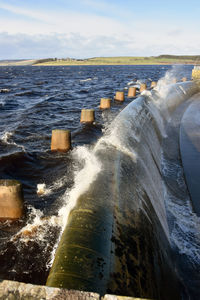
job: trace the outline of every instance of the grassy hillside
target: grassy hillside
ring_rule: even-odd
[[[159,55],[161,56],[153,57],[97,57],[86,59],[55,59],[50,60],[47,62],[43,62],[37,61],[35,65],[141,65],[168,64],[196,64],[200,63],[200,56],[181,56],[163,55]]]
[[[36,60],[32,60],[0,61],[0,66],[21,66],[25,65],[48,66],[71,65],[154,65],[159,64],[157,65],[164,64],[200,64],[200,55],[194,56],[186,56],[164,55],[159,56],[143,57],[124,56],[116,57],[95,57],[87,59],[78,59],[68,58],[64,59],[50,58]]]

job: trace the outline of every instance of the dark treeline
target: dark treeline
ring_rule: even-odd
[[[34,62],[34,64],[43,63],[51,61],[55,61],[58,59],[56,58],[47,58],[45,59],[39,59]]]
[[[186,59],[196,60],[200,60],[200,55],[194,55],[196,56],[188,55],[158,55],[160,56],[156,56],[155,58],[159,58],[170,59],[184,59],[188,60]]]

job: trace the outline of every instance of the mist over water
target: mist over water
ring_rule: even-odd
[[[171,66],[96,66],[84,67],[1,67],[0,72],[0,89],[8,89],[0,94],[0,170],[1,178],[15,178],[23,183],[26,208],[26,216],[13,227],[6,223],[0,225],[0,261],[1,267],[0,278],[10,279],[41,284],[45,283],[61,234],[65,227],[69,213],[76,203],[77,198],[86,191],[104,169],[100,153],[115,148],[129,158],[130,164],[139,164],[145,175],[141,180],[138,174],[137,180],[147,192],[164,231],[171,244],[175,259],[175,267],[182,285],[182,299],[198,299],[199,270],[200,262],[200,245],[199,234],[200,220],[193,211],[184,176],[178,148],[178,118],[181,119],[182,113],[172,113],[166,100],[169,96],[173,77],[191,77],[192,66],[183,66],[171,69]],[[101,97],[113,97],[116,90],[126,90],[130,84],[138,86],[140,82],[146,81],[149,87],[151,82],[160,79],[157,88],[152,91],[145,91],[142,95],[146,101],[135,100],[125,108],[132,100],[126,98],[124,105],[114,103],[110,111],[99,111],[98,106]],[[55,128],[66,128],[72,131],[73,150],[67,154],[53,154],[49,151],[50,147],[51,130]],[[93,126],[79,124],[81,108],[94,108],[96,112],[96,120]],[[143,200],[137,202],[138,210],[143,210],[147,214]],[[181,102],[182,96],[186,93],[182,87],[177,102]],[[42,184],[43,195],[37,194],[38,186]]]

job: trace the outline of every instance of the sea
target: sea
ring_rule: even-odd
[[[36,284],[45,284],[51,266],[53,261],[60,236],[67,222],[67,218],[72,206],[70,200],[73,193],[73,199],[91,183],[91,179],[95,174],[96,168],[92,150],[96,144],[110,127],[114,119],[130,103],[136,100],[127,97],[128,88],[134,85],[137,89],[137,97],[139,97],[139,87],[141,83],[145,82],[150,93],[151,82],[160,80],[170,73],[180,81],[183,76],[191,80],[192,65],[142,65],[132,66],[128,65],[118,66],[16,66],[0,67],[0,179],[18,179],[23,185],[25,213],[22,219],[14,223],[6,221],[0,223],[0,278]],[[200,259],[199,226],[200,222],[190,206],[188,199],[182,206],[178,201],[166,196],[166,207],[171,213],[175,210],[173,217],[178,222],[174,222],[176,229],[170,231],[171,246],[174,251],[181,279],[185,288],[182,294],[183,299],[197,299],[198,292]],[[53,129],[67,129],[71,131],[72,149],[67,153],[51,153],[51,134]],[[163,176],[173,181],[172,185],[176,185],[176,181],[182,180],[181,167],[164,158],[162,160]],[[95,109],[95,122],[91,124],[80,124],[81,109]],[[99,107],[101,98],[111,98],[112,102],[111,109],[102,111]],[[115,91],[125,91],[125,99],[123,103],[114,101]],[[185,267],[185,261],[190,267]],[[42,188],[42,193],[37,192]],[[86,167],[86,172],[82,170]]]

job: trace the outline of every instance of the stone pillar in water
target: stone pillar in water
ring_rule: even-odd
[[[0,219],[3,220],[7,220],[5,219],[11,220],[15,220],[21,218],[23,215],[23,195],[22,186],[20,182],[16,180],[15,180],[4,179],[0,180]]]
[[[194,66],[193,70],[192,71],[192,79],[196,79],[194,80],[199,79],[200,79],[200,66],[198,65],[199,66]]]
[[[55,151],[66,152],[71,149],[71,134],[69,130],[58,129],[54,129],[53,131],[52,129],[51,147],[51,151]]]
[[[100,109],[109,109],[111,106],[111,99],[109,98],[101,98],[100,105]]]
[[[154,81],[152,81],[151,84],[151,88],[152,88],[156,87],[157,83]]]
[[[140,88],[140,93],[147,89],[147,87],[146,83],[141,83]]]
[[[81,117],[80,122],[83,123],[93,123],[95,118],[95,116],[94,109],[82,109],[81,113]]]
[[[120,91],[117,91],[114,98],[115,100],[123,102],[124,100],[124,92]]]
[[[136,87],[129,87],[128,93],[128,97],[131,97],[129,98],[134,97],[136,96]]]

